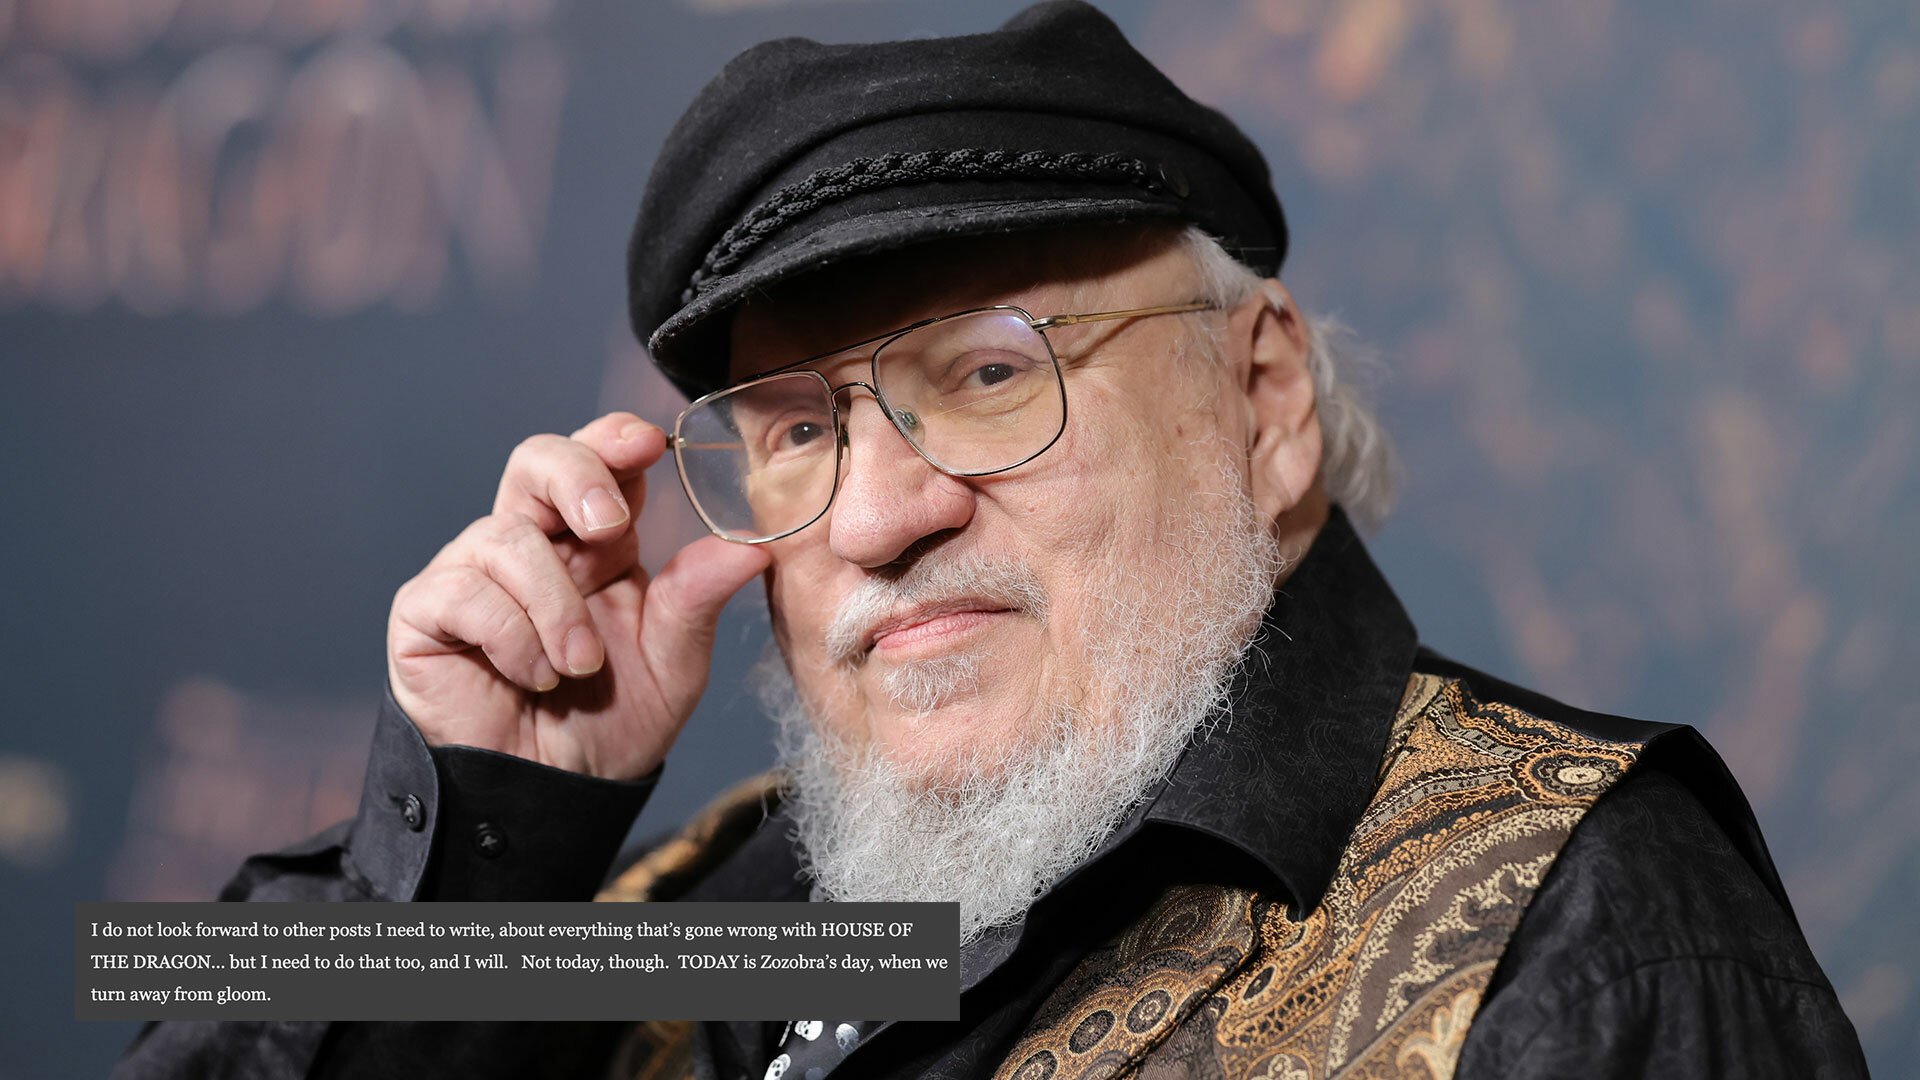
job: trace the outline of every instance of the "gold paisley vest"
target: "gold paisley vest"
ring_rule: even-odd
[[[996,1080],[1137,1076],[1317,1080],[1321,1078],[1450,1077],[1484,991],[1513,931],[1572,830],[1596,799],[1632,767],[1643,744],[1602,740],[1500,703],[1479,701],[1456,679],[1415,673],[1405,689],[1375,794],[1351,835],[1325,897],[1311,912],[1295,912],[1279,896],[1220,885],[1174,884],[1126,931],[1088,954],[1043,1004],[995,1073]],[[677,891],[662,886],[696,873],[756,825],[769,782],[764,776],[737,787],[621,877],[599,898],[637,901]],[[625,1077],[686,1076],[690,1023],[637,1024],[612,1074]]]

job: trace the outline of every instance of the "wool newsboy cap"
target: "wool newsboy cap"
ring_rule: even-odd
[[[1131,45],[1108,17],[1080,0],[1058,0],[1029,8],[992,33],[846,46],[789,38],[764,43],[739,54],[706,86],[669,133],[649,180],[628,249],[629,307],[633,328],[668,378],[692,397],[727,384],[727,325],[732,312],[748,295],[788,278],[858,257],[934,240],[1100,221],[1170,220],[1197,223],[1246,264],[1268,276],[1279,271],[1288,231],[1262,155],[1230,119],[1188,97]]]

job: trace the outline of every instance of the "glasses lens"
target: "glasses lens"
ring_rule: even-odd
[[[1018,314],[990,311],[947,318],[903,335],[884,346],[875,360],[878,388],[893,411],[896,425],[930,461],[950,472],[975,475],[1008,469],[1037,455],[1059,436],[1065,423],[1065,395],[1058,368],[1046,339]]]
[[[835,488],[838,458],[831,397],[824,379],[808,371],[753,382],[711,399],[686,414],[679,424],[676,454],[689,495],[711,528],[734,540],[765,540],[803,527],[824,512]]]

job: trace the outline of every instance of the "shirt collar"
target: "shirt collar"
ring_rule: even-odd
[[[1313,909],[1322,898],[1354,826],[1370,800],[1417,647],[1416,630],[1343,512],[1337,506],[1300,563],[1278,591],[1235,681],[1229,711],[1210,735],[1192,744],[1140,819],[1199,830],[1241,848],[1275,876],[1302,912]]]

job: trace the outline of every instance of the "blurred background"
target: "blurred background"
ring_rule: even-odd
[[[701,84],[739,49],[774,36],[867,40],[988,30],[1022,5],[891,0],[0,0],[0,620],[0,1078],[101,1075],[134,1028],[72,1021],[71,904],[84,899],[208,899],[248,852],[285,845],[351,812],[381,681],[384,620],[392,592],[489,502],[513,443],[624,406],[669,421],[680,402],[647,368],[624,323],[625,236],[658,141]],[[1374,548],[1430,644],[1582,706],[1704,728],[1752,797],[1807,931],[1882,1077],[1914,1076],[1920,1043],[1920,573],[1920,9],[1903,0],[1622,3],[1615,0],[1114,0],[1104,7],[1187,91],[1235,116],[1267,151],[1295,233],[1285,280],[1309,309],[1337,312],[1381,351],[1380,406],[1406,457],[1404,500]],[[770,758],[769,735],[740,679],[764,646],[764,614],[750,597],[729,610],[713,688],[638,828],[657,831]],[[675,483],[658,476],[650,565],[695,533]]]

